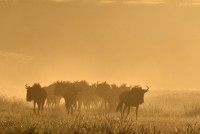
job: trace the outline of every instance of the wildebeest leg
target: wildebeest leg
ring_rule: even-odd
[[[69,115],[70,112],[70,107],[68,103],[66,103],[65,106]]]
[[[120,106],[121,114],[121,120],[123,117],[123,108],[122,110],[123,106],[123,103],[121,107]]]
[[[78,102],[75,102],[74,107],[74,112],[78,111],[79,109],[79,104],[76,103]]]
[[[38,116],[40,113],[41,103],[38,103]]]
[[[78,105],[75,101],[74,107],[74,111],[77,111],[78,109]]]
[[[68,105],[68,113],[71,114],[72,114],[72,109],[70,105]]]
[[[75,110],[73,106],[71,104],[70,108],[71,110],[71,114],[73,114]]]
[[[76,108],[71,105],[70,109],[71,107],[71,114],[74,114],[75,109]]]
[[[49,100],[47,98],[46,105],[45,105],[48,109],[49,107]]]
[[[65,106],[68,113],[68,107],[66,102],[65,101]]]
[[[41,114],[43,111],[44,103],[46,102],[42,102],[41,107]]]
[[[56,107],[56,100],[54,98],[52,107]]]
[[[107,103],[105,99],[104,104],[104,108],[107,109],[106,106]]]
[[[139,106],[136,106],[136,121],[138,118],[138,112]]]
[[[35,107],[36,103],[34,100],[33,104],[34,106],[33,110],[36,115]]]
[[[127,114],[125,119],[127,119],[128,116],[130,112],[130,106],[128,106]]]
[[[127,108],[127,107],[126,103],[123,110],[122,119],[124,116],[125,112]]]
[[[67,107],[69,115],[70,114],[72,113],[72,108],[70,104],[68,103]]]

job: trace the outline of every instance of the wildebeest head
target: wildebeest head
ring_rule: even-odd
[[[33,95],[32,97],[33,92],[32,94],[33,90],[30,86],[29,87],[26,83],[25,88],[27,89],[26,100],[28,101],[32,101],[33,99]]]
[[[146,85],[147,89],[142,89],[142,87],[141,87],[137,85],[138,86],[134,86],[131,90],[131,91],[133,94],[134,99],[136,99],[139,104],[142,104],[144,101],[144,95],[149,89],[148,85],[147,87]]]

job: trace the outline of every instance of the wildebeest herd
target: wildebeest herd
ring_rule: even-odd
[[[136,107],[136,121],[137,119],[139,105],[144,102],[144,95],[149,89],[148,85],[146,89],[142,89],[142,87],[138,85],[132,87],[125,84],[118,86],[114,84],[111,85],[106,82],[99,83],[93,84],[89,84],[85,81],[77,81],[73,82],[65,81],[58,81],[46,87],[41,87],[40,83],[36,83],[31,86],[26,85],[27,92],[26,97],[27,101],[33,101],[34,109],[34,113],[41,114],[44,106],[49,107],[57,107],[59,104],[61,99],[64,98],[65,102],[65,106],[69,114],[73,114],[75,111],[90,110],[99,109],[107,111],[117,111],[115,112],[121,111],[121,117],[126,119],[129,114],[131,107]],[[36,103],[38,108],[36,113]],[[127,109],[127,113],[125,117],[124,115]]]

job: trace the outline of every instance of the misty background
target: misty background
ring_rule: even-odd
[[[58,80],[64,80],[68,81],[83,80],[90,82],[106,81],[110,83],[115,83],[119,85],[123,83],[132,84],[148,85],[153,89],[198,89],[200,86],[199,80],[200,76],[199,50],[200,34],[200,19],[199,14],[200,12],[199,1],[185,1],[181,3],[173,3],[162,1],[128,1],[125,5],[123,2],[109,1],[92,2],[90,1],[44,1],[40,2],[14,1],[6,1],[0,1],[0,88],[1,92],[7,91],[14,92],[21,92],[25,90],[24,85],[27,84],[31,85],[35,82],[40,82],[42,86],[46,86]]]

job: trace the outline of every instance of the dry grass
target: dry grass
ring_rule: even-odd
[[[113,113],[107,113],[97,112],[88,114],[84,113],[81,114],[77,113],[73,115],[67,115],[64,107],[59,107],[55,109],[45,109],[44,113],[40,116],[33,114],[32,107],[23,100],[15,98],[10,98],[3,96],[0,97],[0,133],[39,134],[49,134],[60,133],[58,134],[79,133],[91,134],[98,133],[120,133],[127,134],[125,133],[135,134],[133,133],[142,134],[153,134],[158,133],[167,134],[171,133],[173,134],[177,133],[186,134],[200,134],[200,123],[199,119],[200,111],[200,104],[197,102],[200,102],[199,92],[180,92],[160,92],[150,93],[146,96],[145,100],[145,104],[141,105],[141,109],[139,111],[139,121],[135,120],[134,109],[133,107],[132,112],[127,121],[121,121],[119,118],[119,114]]]

